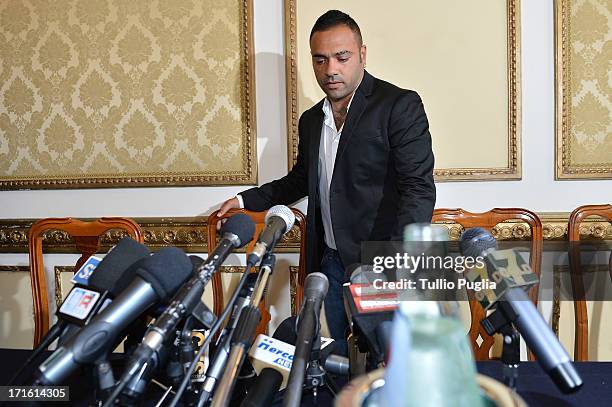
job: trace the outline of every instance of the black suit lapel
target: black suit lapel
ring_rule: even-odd
[[[367,97],[372,93],[373,81],[374,78],[365,70],[364,75],[361,83],[357,89],[349,108],[348,114],[343,127],[339,143],[333,171],[332,182],[333,183],[337,173],[336,169],[339,167],[335,164],[339,163],[346,148],[358,124],[360,119],[366,108],[368,102]]]
[[[356,92],[351,103],[348,114],[343,127],[342,132],[338,146],[338,149],[336,157],[336,162],[340,160],[353,133],[354,128],[356,127],[366,107],[367,103],[366,97],[360,92]]]
[[[314,120],[308,121],[309,125],[307,132],[308,132],[309,146],[309,166],[308,170],[309,188],[309,196],[314,196],[315,198],[314,202],[319,203],[319,173],[318,169],[319,165],[319,151],[321,135],[321,131],[324,117],[322,109],[322,102],[315,105]]]

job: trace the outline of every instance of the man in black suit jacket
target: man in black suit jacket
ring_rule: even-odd
[[[422,102],[417,93],[402,89],[374,77],[365,71],[366,51],[359,28],[351,17],[339,11],[330,10],[318,19],[311,32],[310,43],[314,71],[318,82],[327,97],[302,114],[299,123],[299,139],[297,163],[285,177],[248,190],[222,204],[221,213],[237,206],[261,212],[276,204],[289,205],[308,195],[306,262],[308,272],[321,271],[328,276],[330,286],[325,303],[327,321],[334,339],[342,339],[347,325],[342,300],[342,283],[347,280],[345,268],[360,261],[360,246],[363,241],[401,240],[403,228],[409,223],[430,222],[435,202],[435,187],[433,179],[434,160],[428,123]]]

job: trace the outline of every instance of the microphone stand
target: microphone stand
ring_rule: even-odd
[[[235,308],[226,326],[222,331],[216,345],[216,351],[210,363],[201,386],[201,392],[199,399],[198,406],[202,406],[207,403],[227,363],[231,346],[232,334],[237,325],[238,319],[241,311],[249,305],[253,292],[255,281],[252,277],[258,277],[253,273],[249,273],[249,280],[242,290],[243,292],[236,303]]]
[[[322,361],[320,333],[318,328],[313,341],[313,346],[305,375],[304,384],[304,390],[312,390],[313,400],[313,404],[318,404],[318,388],[323,387],[327,389],[334,398],[338,392],[338,388],[336,384],[323,367]],[[318,321],[317,324],[319,326]]]
[[[515,392],[519,375],[518,371],[520,360],[520,337],[519,333],[513,325],[518,316],[506,301],[501,301],[497,304],[497,308],[487,317],[480,323],[490,337],[496,333],[502,334],[503,338],[503,345],[501,361],[504,365],[503,372],[503,382]]]
[[[318,314],[316,316],[316,321],[315,321],[317,329],[313,338],[313,343],[304,377],[303,388],[305,390],[309,390],[312,392],[313,400],[313,404],[318,404],[317,397],[318,399],[319,388],[326,388],[334,398],[339,391],[338,386],[325,369],[323,361],[333,349],[333,344],[327,345],[332,349],[327,352],[321,350],[320,323]]]
[[[121,395],[120,405],[131,406],[140,406],[140,399],[147,390],[149,383],[154,384],[166,392],[162,398],[166,398],[169,393],[180,384],[185,375],[186,370],[195,352],[192,334],[193,330],[210,329],[209,325],[203,324],[200,319],[189,314],[177,327],[174,337],[169,338],[148,366],[131,379]],[[193,404],[193,394],[189,392],[190,399],[185,404]],[[193,391],[190,380],[187,389]]]
[[[231,312],[238,297],[247,280],[251,270],[254,265],[253,262],[247,261],[246,269],[241,278],[236,289],[229,300],[221,314],[210,329],[208,336],[202,344],[198,352],[193,359],[186,371],[183,380],[177,389],[173,399],[169,402],[169,407],[175,407],[181,398],[190,380],[191,376],[204,352],[210,343],[211,340],[220,328],[223,322]]]
[[[262,259],[258,276],[251,299],[249,306],[241,312],[238,323],[232,338],[232,345],[226,368],[217,388],[217,391],[213,398],[212,407],[223,407],[227,406],[230,400],[230,394],[241,366],[247,353],[249,348],[252,344],[257,326],[261,318],[258,307],[264,295],[270,277],[273,271],[276,256],[268,252]],[[204,403],[198,403],[199,407]]]

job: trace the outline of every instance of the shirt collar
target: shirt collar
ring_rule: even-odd
[[[344,126],[344,122],[340,129],[337,129],[333,115],[332,108],[331,104],[327,97],[324,100],[322,109],[324,113],[325,118],[324,119],[324,124],[329,127],[335,130],[336,132],[341,133]],[[350,107],[355,94],[354,92],[347,106],[347,116],[348,114],[348,110]]]

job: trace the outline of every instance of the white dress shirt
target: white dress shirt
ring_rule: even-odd
[[[329,194],[338,147],[344,124],[338,129],[336,129],[331,103],[326,97],[322,108],[324,114],[324,118],[321,131],[321,136],[319,150],[319,164],[318,169],[320,202],[322,219],[324,230],[324,239],[327,246],[332,249],[337,250],[332,224]],[[346,117],[354,96],[354,92],[347,107]]]

